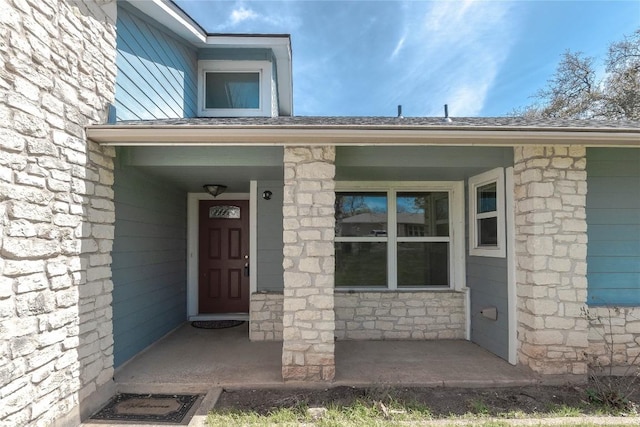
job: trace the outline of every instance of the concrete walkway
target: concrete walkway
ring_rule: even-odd
[[[149,393],[162,392],[193,392],[204,393],[215,387],[254,387],[285,386],[281,377],[281,342],[249,342],[247,323],[239,327],[216,330],[197,329],[188,324],[182,326],[116,371],[115,380],[119,392]],[[526,385],[536,383],[536,379],[529,371],[511,365],[469,341],[444,341],[342,341],[336,343],[336,377],[333,385],[378,385],[383,384],[435,386],[455,386],[468,387]]]
[[[118,393],[197,393],[203,395],[203,399],[186,417],[190,426],[206,426],[206,414],[213,407],[224,388],[307,387],[322,387],[343,385],[356,386],[377,386],[386,385],[474,387],[534,385],[538,381],[529,371],[511,365],[469,341],[345,341],[336,343],[336,378],[332,384],[317,384],[283,383],[281,376],[282,342],[249,342],[247,324],[234,328],[215,330],[197,329],[186,323],[117,370],[114,377]],[[154,424],[134,423],[112,423],[121,427],[143,425],[149,427]],[[85,427],[103,427],[104,423],[87,421],[81,425]]]

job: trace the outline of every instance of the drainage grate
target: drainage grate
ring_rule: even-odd
[[[130,394],[125,393],[117,395],[102,409],[90,418],[94,420],[125,421],[150,421],[162,423],[181,423],[200,396],[196,395],[139,394]]]

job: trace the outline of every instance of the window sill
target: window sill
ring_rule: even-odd
[[[429,292],[441,293],[445,292],[458,293],[463,293],[465,290],[460,290],[447,287],[418,287],[409,289],[405,288],[400,288],[396,289],[363,287],[364,288],[335,288],[334,291],[336,293],[346,293],[350,294],[361,293],[411,293],[422,292],[420,293]]]

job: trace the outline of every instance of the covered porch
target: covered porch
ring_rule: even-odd
[[[215,387],[241,388],[246,387],[269,387],[301,384],[293,382],[284,383],[282,377],[282,342],[251,342],[248,338],[247,323],[229,329],[197,329],[185,323],[116,370],[115,381],[119,392],[151,393],[166,392],[177,393],[181,392],[204,393]],[[530,370],[521,366],[514,366],[477,345],[466,340],[438,340],[434,341],[337,341],[335,350],[336,374],[333,383],[316,383],[315,386],[383,386],[387,385],[469,387],[492,386],[513,386],[535,384],[539,378]]]
[[[253,320],[246,341],[265,347],[245,354],[260,354],[272,362],[260,361],[257,371],[267,378],[252,378],[246,383],[257,384],[297,380],[353,383],[393,380],[406,371],[411,383],[440,385],[452,379],[432,376],[449,372],[466,382],[480,374],[499,379],[508,360],[546,374],[584,376],[587,367],[582,353],[587,344],[587,325],[579,310],[586,298],[586,243],[584,206],[586,147],[588,133],[551,129],[542,141],[538,127],[523,136],[519,128],[469,130],[463,137],[458,128],[445,132],[453,140],[440,140],[445,129],[413,129],[409,139],[403,138],[408,130],[355,129],[301,128],[292,136],[288,127],[253,127],[236,139],[216,127],[173,127],[166,123],[164,128],[113,128],[127,135],[97,142],[121,146],[115,173],[116,232],[113,255],[115,364],[120,375],[144,356],[139,355],[123,365],[134,354],[185,320],[199,318],[203,311],[193,311],[197,260],[191,230],[197,229],[197,217],[190,214],[192,201],[200,201],[202,182],[223,183],[229,187],[229,200],[248,200],[251,236],[248,260],[250,307],[243,317]],[[339,233],[335,204],[339,195],[342,201],[360,198],[372,213],[384,205],[388,213],[385,227],[376,226],[353,236]],[[380,283],[335,283],[345,252],[362,254],[374,246],[382,262],[359,263],[363,276],[381,278]],[[405,284],[399,272],[414,271],[406,251],[435,247],[446,249],[428,252],[441,261],[423,264],[423,273],[436,264],[439,281]],[[231,384],[248,373],[241,362],[245,349],[226,353],[216,346],[214,358],[228,357],[236,367],[222,368],[218,374],[205,367],[197,376],[208,384]],[[425,221],[417,232],[406,214],[406,199],[415,199],[434,224],[429,235]],[[495,225],[487,245],[501,250],[491,253],[468,237],[479,235],[471,229],[483,221]],[[477,351],[485,352],[501,364],[494,373],[481,367]],[[447,348],[439,365],[429,358],[438,354],[429,347],[443,346],[450,342],[471,348]],[[175,269],[156,274],[150,266],[169,269],[155,252],[175,256]],[[505,198],[483,213],[472,206],[481,198]],[[174,285],[171,296],[155,292],[166,275]],[[378,345],[404,350],[403,354],[385,353]],[[147,251],[152,262],[131,263]],[[348,366],[346,354],[365,355]],[[147,274],[143,279],[131,280],[133,270]],[[143,282],[150,291],[143,294],[135,282]],[[474,357],[456,362],[456,353]],[[369,274],[370,266],[379,267],[377,276]],[[383,204],[368,203],[374,197],[385,200]],[[119,384],[128,383],[126,376],[117,375]],[[172,214],[169,228],[164,223],[168,212]],[[438,224],[447,220],[449,232]],[[349,134],[335,140],[337,131]],[[256,331],[256,319],[264,324]]]

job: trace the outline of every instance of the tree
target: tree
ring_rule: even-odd
[[[534,96],[540,102],[513,113],[520,116],[531,117],[597,119],[627,119],[640,120],[640,27],[630,36],[625,36],[622,41],[612,43],[609,47],[607,57],[604,62],[606,75],[599,80],[594,65],[595,59],[580,52],[565,51],[554,75],[548,82],[546,87],[542,89]]]

